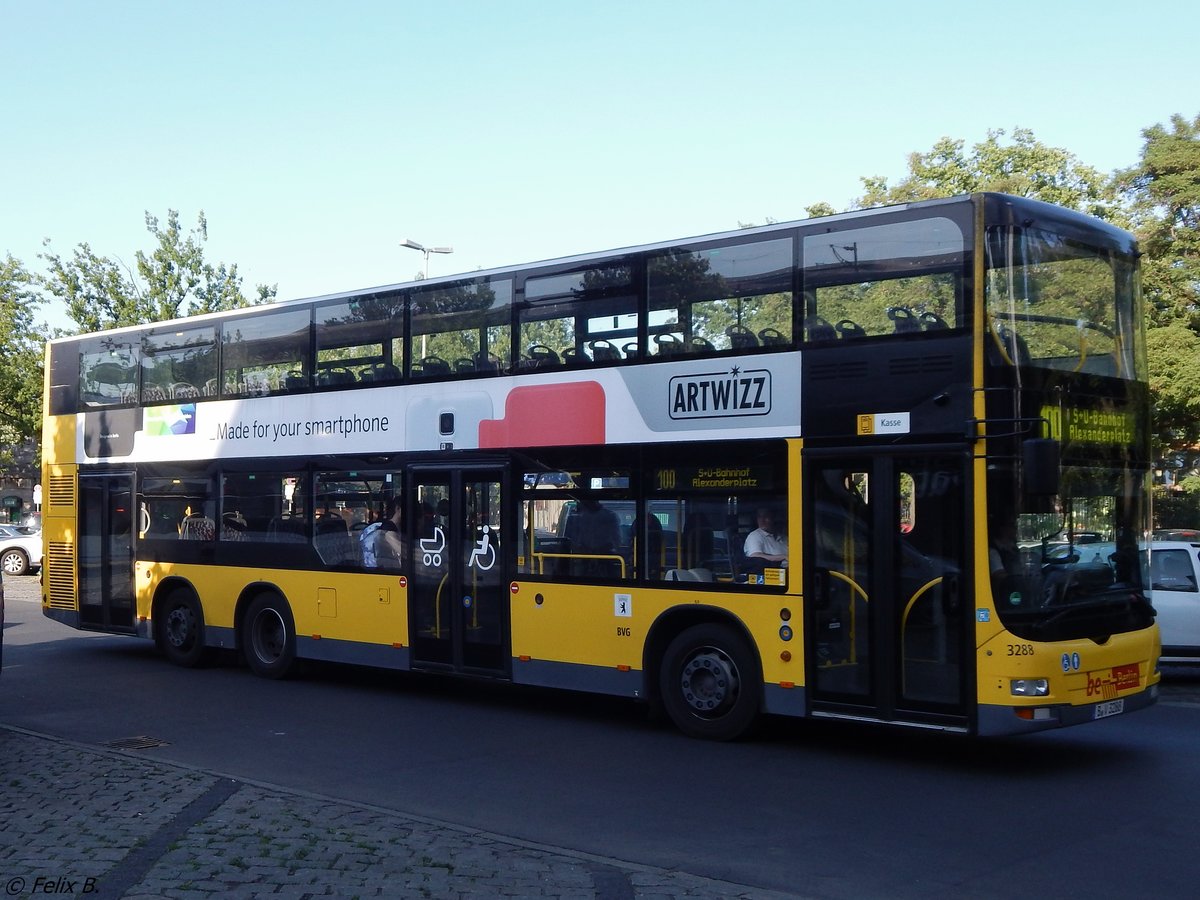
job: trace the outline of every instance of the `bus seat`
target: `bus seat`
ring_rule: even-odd
[[[469,358],[459,358],[455,360],[454,369],[456,373],[472,373],[476,371],[475,363],[473,359]]]
[[[775,328],[770,327],[759,330],[758,336],[763,346],[785,346],[789,343],[789,339],[782,332]]]
[[[318,384],[324,386],[354,384],[355,380],[354,374],[348,369],[344,367],[334,367],[318,373]]]
[[[560,355],[563,363],[568,365],[591,362],[591,359],[586,352],[574,347],[569,347],[562,350]]]
[[[667,569],[665,580],[681,582],[685,581],[690,582],[697,582],[701,580],[692,570],[684,569]]]
[[[620,351],[607,340],[601,339],[592,341],[589,344],[593,359],[598,362],[607,361],[612,361],[621,359]]]
[[[372,366],[362,370],[359,376],[360,380],[375,383],[399,381],[401,374],[399,367],[389,363],[377,363]]]
[[[752,349],[756,349],[759,345],[758,339],[752,330],[744,326],[735,324],[730,326],[726,329],[726,334],[729,338],[733,348],[739,350]]]
[[[302,371],[296,370],[288,372],[285,376],[285,388],[289,391],[302,391],[307,389],[308,385],[308,379]]]
[[[529,368],[543,368],[557,366],[561,364],[561,360],[556,352],[548,346],[540,344],[532,344],[528,350],[528,358]]]
[[[950,327],[944,318],[936,313],[930,312],[924,312],[919,315],[919,320],[926,331],[939,330],[945,330]]]
[[[297,516],[278,516],[271,519],[268,525],[267,538],[271,542],[294,543],[305,543],[305,520]]]
[[[181,525],[180,534],[181,539],[190,540],[212,541],[215,537],[215,524],[212,519],[205,516],[194,515],[185,517]]]
[[[714,574],[711,569],[700,567],[696,567],[687,570],[692,580],[710,583],[715,581]]]
[[[709,352],[714,352],[716,348],[710,341],[703,337],[693,336],[689,342],[689,346],[690,352],[696,353]]]
[[[450,375],[451,371],[450,363],[444,359],[434,356],[428,356],[421,359],[413,368],[413,374],[420,377],[436,377]]]
[[[838,333],[834,326],[821,317],[816,315],[805,318],[805,329],[807,341],[832,341],[838,339]]]
[[[173,399],[190,399],[200,397],[200,391],[192,384],[185,382],[177,382],[170,385],[170,392]]]
[[[356,562],[355,553],[355,542],[351,541],[345,519],[337,513],[329,513],[318,519],[315,528],[314,545],[326,566]]]
[[[916,332],[921,330],[920,322],[912,310],[906,307],[889,307],[886,311],[888,318],[893,322],[893,330],[896,334]]]
[[[498,374],[501,369],[501,361],[498,357],[485,353],[476,353],[474,356],[475,371],[482,373],[493,374]]]
[[[622,346],[622,351],[627,359],[633,359],[639,357],[639,350],[637,342],[629,342]]]
[[[674,334],[668,333],[656,334],[653,339],[656,346],[656,354],[662,356],[668,356],[677,355],[683,352],[684,346],[682,342]]]
[[[843,340],[862,338],[867,336],[865,329],[854,321],[847,319],[843,319],[836,323],[834,327],[837,332]]]

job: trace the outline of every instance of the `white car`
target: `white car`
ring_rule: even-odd
[[[1161,659],[1166,662],[1200,662],[1200,544],[1186,541],[1153,541],[1152,546],[1151,573],[1152,603],[1156,610],[1163,648]]]
[[[6,575],[18,576],[36,572],[42,566],[43,545],[41,532],[27,527],[0,523],[0,567]]]

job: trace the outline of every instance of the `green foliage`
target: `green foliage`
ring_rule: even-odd
[[[1170,451],[1194,446],[1200,438],[1200,336],[1181,322],[1175,322],[1167,325],[1150,329],[1147,337],[1151,394],[1154,399],[1154,428],[1160,451]]]
[[[0,263],[0,467],[6,468],[13,463],[13,450],[26,440],[39,434],[43,380],[43,342],[46,336],[34,321],[35,312],[42,301],[36,289],[36,278],[14,257],[8,255]]]
[[[1171,120],[1171,129],[1156,125],[1143,131],[1144,143],[1141,163],[1118,174],[1118,181],[1129,204],[1132,221],[1145,255],[1143,262],[1143,282],[1152,324],[1162,326],[1178,319],[1200,333],[1200,114],[1190,121],[1176,114]]]
[[[177,210],[169,210],[165,228],[156,216],[146,213],[146,228],[158,244],[149,254],[139,250],[135,255],[136,272],[118,261],[96,254],[87,243],[80,243],[68,261],[50,249],[50,240],[45,241],[46,252],[41,255],[49,271],[41,282],[49,293],[65,302],[68,314],[82,332],[153,322],[246,306],[274,299],[276,288],[258,284],[254,300],[248,300],[242,292],[237,266],[213,265],[204,260],[203,246],[207,239],[207,222],[201,211],[195,228],[185,236],[182,231]]]
[[[1095,169],[1084,165],[1070,152],[1039,143],[1029,129],[1014,128],[1011,141],[1003,141],[1006,133],[1003,129],[989,130],[987,138],[966,152],[964,140],[942,137],[928,153],[912,153],[908,159],[909,174],[895,185],[890,185],[883,176],[874,176],[862,179],[866,192],[854,205],[859,208],[924,200],[980,191],[995,191],[1042,200],[1111,220],[1117,212],[1115,189],[1109,180]]]

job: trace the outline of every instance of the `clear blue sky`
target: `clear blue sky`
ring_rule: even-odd
[[[79,242],[132,265],[136,249],[152,249],[143,214],[178,209],[187,229],[203,208],[209,225],[208,261],[238,264],[248,295],[256,283],[278,284],[280,300],[410,280],[421,268],[421,255],[397,246],[404,238],[455,249],[430,261],[432,276],[731,229],[741,222],[802,218],[805,206],[823,200],[841,208],[861,193],[861,176],[903,177],[907,156],[948,135],[974,145],[992,128],[1022,127],[1106,173],[1138,162],[1145,127],[1200,112],[1196,56],[1200,9],[1192,0],[1139,2],[1015,0],[1005,3],[764,0],[363,2],[254,2],[250,0],[68,2],[1,0],[0,69],[4,117],[0,248],[40,272],[43,237],[66,258]]]

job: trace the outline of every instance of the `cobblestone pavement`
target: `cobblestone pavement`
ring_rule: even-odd
[[[366,806],[230,778],[139,757],[134,752],[84,746],[0,725],[0,882],[7,897],[86,896],[97,898],[206,898],[411,897],[434,898],[535,897],[600,898],[770,898],[784,895],[526,842]]]

